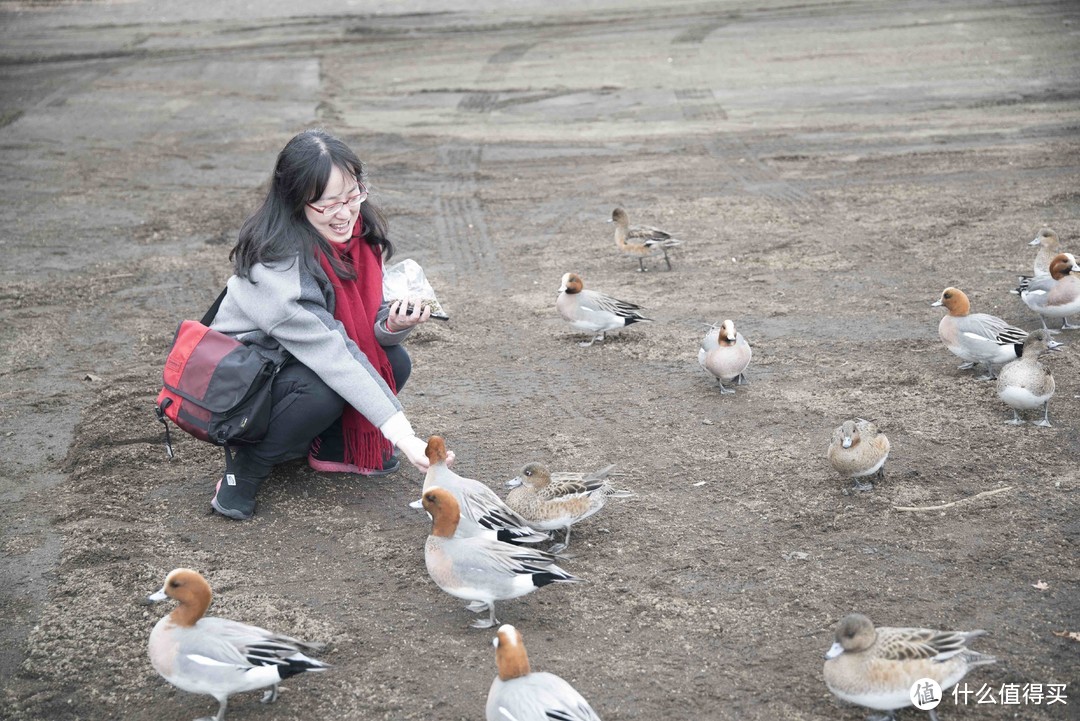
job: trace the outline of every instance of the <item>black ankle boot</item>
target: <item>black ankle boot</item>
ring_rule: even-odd
[[[260,485],[260,481],[255,481],[236,476],[227,472],[218,483],[215,494],[211,501],[213,509],[225,516],[237,520],[247,520],[253,517],[255,508],[255,496]]]

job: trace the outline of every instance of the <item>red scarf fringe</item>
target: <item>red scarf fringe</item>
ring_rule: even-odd
[[[392,391],[396,392],[392,368],[384,350],[375,338],[374,329],[376,315],[383,300],[382,290],[383,266],[380,252],[362,239],[362,216],[357,218],[352,237],[343,245],[331,244],[334,253],[339,262],[354,269],[355,279],[343,279],[338,277],[325,254],[317,252],[320,263],[330,281],[336,296],[334,317],[342,323],[348,336],[366,356]],[[350,405],[346,405],[342,418],[345,454],[344,462],[355,465],[362,469],[381,469],[384,459],[392,453],[394,447],[371,422]]]

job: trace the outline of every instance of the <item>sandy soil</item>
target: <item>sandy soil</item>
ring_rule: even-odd
[[[0,158],[4,159],[0,285],[0,718],[185,720],[214,711],[214,700],[173,690],[148,665],[145,639],[163,609],[136,605],[177,565],[202,570],[217,592],[211,612],[327,643],[333,673],[291,680],[274,709],[247,693],[232,700],[228,719],[480,719],[494,667],[490,632],[466,629],[471,615],[427,578],[422,560],[427,518],[408,508],[423,480],[412,468],[381,480],[344,479],[288,463],[260,494],[257,519],[241,524],[208,513],[221,462],[217,449],[179,437],[176,461],[166,462],[151,409],[166,349],[179,319],[200,316],[229,274],[228,251],[281,146],[297,130],[319,124],[347,138],[366,161],[401,254],[423,263],[453,321],[420,329],[409,344],[416,369],[401,398],[418,432],[446,436],[462,473],[501,487],[529,459],[570,471],[618,463],[618,484],[635,491],[575,530],[568,568],[588,581],[501,604],[500,619],[522,629],[535,668],[560,673],[607,719],[862,719],[864,711],[837,703],[821,681],[821,658],[840,616],[857,609],[881,624],[990,630],[976,647],[1001,659],[971,675],[971,686],[1068,682],[1069,706],[942,705],[942,718],[1074,719],[1080,696],[1076,641],[1056,634],[1079,630],[1080,363],[1075,330],[1050,364],[1058,382],[1049,429],[1005,426],[1006,407],[941,346],[933,302],[948,284],[964,288],[975,307],[1032,330],[1039,320],[1008,290],[1034,257],[1026,243],[1043,224],[1056,228],[1067,248],[1080,248],[1080,11],[1073,2],[754,2],[519,5],[513,13],[418,2],[378,6],[318,3],[308,17],[281,3],[241,13],[200,0],[164,10],[139,3],[0,3]],[[653,319],[586,349],[553,309],[561,274],[579,272],[588,286],[645,306]],[[853,416],[875,418],[893,442],[885,479],[872,493],[852,493],[824,459],[832,428]],[[748,386],[724,397],[695,361],[707,325],[731,317],[754,348]],[[614,207],[685,237],[669,272],[617,257],[608,218]],[[896,510],[960,501],[941,512]]]

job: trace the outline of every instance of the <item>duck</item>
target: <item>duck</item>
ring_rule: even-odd
[[[615,223],[615,242],[620,252],[624,255],[636,258],[639,263],[639,273],[647,270],[644,264],[644,258],[662,254],[668,270],[672,270],[668,250],[682,244],[682,240],[674,237],[666,231],[650,226],[631,226],[626,211],[619,206],[613,210],[610,222]]]
[[[997,396],[1013,410],[1013,418],[1005,422],[1014,425],[1021,425],[1025,422],[1020,417],[1018,411],[1035,409],[1042,405],[1044,413],[1043,419],[1033,423],[1037,426],[1051,427],[1048,417],[1048,403],[1055,391],[1055,382],[1051,373],[1039,360],[1040,355],[1049,350],[1055,350],[1060,344],[1050,345],[1048,334],[1040,329],[1030,333],[1025,341],[1023,354],[1020,358],[1005,365],[1000,372],[997,381]]]
[[[1044,329],[1052,333],[1058,332],[1047,328],[1046,317],[1062,318],[1062,330],[1078,329],[1080,325],[1069,324],[1067,316],[1080,312],[1080,278],[1072,273],[1080,273],[1080,267],[1072,254],[1060,253],[1051,260],[1049,275],[1031,279],[1027,286],[1020,294],[1023,301],[1030,309],[1038,313]]]
[[[1037,234],[1034,239],[1030,241],[1028,245],[1040,247],[1033,262],[1033,272],[1036,277],[1050,274],[1049,266],[1053,258],[1061,252],[1058,235],[1051,228],[1042,228]]]
[[[868,476],[873,476],[879,480],[884,480],[884,464],[890,452],[890,442],[886,435],[880,432],[874,422],[858,419],[845,421],[834,430],[827,455],[832,466],[844,477],[853,479],[855,490],[868,491],[873,489],[873,482],[864,483],[858,479]]]
[[[1062,252],[1057,234],[1052,229],[1044,228],[1027,244],[1040,247],[1033,261],[1033,276],[1024,275],[1018,276],[1018,286],[1009,293],[1019,295],[1026,290],[1032,279],[1050,275],[1050,263],[1056,255]]]
[[[438,486],[423,490],[423,507],[432,517],[432,529],[425,545],[425,562],[430,578],[446,593],[469,602],[468,609],[477,613],[488,610],[488,619],[475,619],[469,626],[476,628],[489,628],[498,623],[495,613],[495,601],[514,599],[553,583],[575,583],[581,580],[556,565],[554,556],[544,552],[478,536],[463,538],[454,535],[460,518],[460,508],[454,493]]]
[[[549,553],[560,553],[568,547],[572,525],[593,515],[602,509],[610,497],[630,497],[631,492],[615,489],[606,480],[607,472],[603,478],[577,481],[556,481],[546,466],[538,461],[525,464],[518,476],[505,483],[511,490],[506,499],[506,503],[533,527],[547,531],[563,528],[565,533],[563,541],[548,548]]]
[[[562,277],[556,305],[558,312],[574,329],[594,334],[590,340],[578,344],[583,347],[588,347],[597,341],[603,341],[607,331],[617,329],[638,322],[652,322],[642,314],[643,307],[594,291],[585,289],[582,278],[576,273],[566,273]]]
[[[486,721],[600,721],[600,717],[578,691],[561,677],[547,672],[532,672],[522,634],[511,624],[502,624],[492,641],[495,648],[498,672],[489,690],[486,706]]]
[[[211,586],[199,572],[186,568],[176,568],[168,574],[161,589],[146,598],[145,603],[152,604],[171,598],[179,602],[176,608],[157,622],[149,637],[148,652],[153,667],[167,682],[184,691],[213,696],[219,703],[218,714],[198,721],[223,721],[230,696],[237,693],[269,687],[262,699],[263,704],[275,701],[278,695],[278,685],[282,680],[302,673],[325,671],[330,665],[303,654],[301,648],[310,652],[321,650],[325,645],[301,641],[241,622],[204,615],[212,600]]]
[[[895,710],[913,705],[910,691],[917,681],[929,678],[936,682],[943,692],[951,688],[976,667],[996,663],[995,657],[971,650],[966,646],[971,640],[986,633],[982,630],[966,632],[907,628],[875,627],[868,617],[859,613],[852,613],[841,619],[835,630],[835,641],[826,653],[823,672],[826,685],[833,694],[844,701],[888,713],[885,718],[893,718]],[[931,708],[929,717],[934,721],[938,718]]]
[[[713,326],[702,340],[698,355],[699,365],[716,378],[721,390],[721,394],[732,394],[736,391],[725,386],[724,382],[733,382],[737,385],[747,385],[744,372],[750,362],[752,355],[751,348],[743,336],[736,331],[734,322],[729,319],[723,321],[719,328]]]
[[[971,368],[981,362],[987,371],[979,380],[993,380],[996,376],[993,369],[993,364],[1003,364],[1020,357],[1027,332],[1009,324],[997,317],[981,313],[970,314],[970,301],[964,292],[954,287],[948,287],[942,293],[938,301],[931,303],[932,307],[944,306],[950,312],[939,321],[939,336],[952,353],[966,361],[959,369]]]
[[[1018,276],[1018,285],[1009,292],[1015,295],[1022,295],[1024,291],[1028,290],[1031,284],[1035,280],[1041,280],[1050,276],[1047,265],[1047,272],[1031,276],[1024,275]],[[1063,253],[1072,264],[1077,264],[1077,259],[1072,253]]]
[[[456,532],[457,537],[479,536],[512,544],[535,543],[551,541],[550,534],[536,531],[489,487],[480,481],[459,475],[449,468],[445,439],[437,434],[429,437],[425,452],[429,462],[429,467],[425,475],[423,490],[438,486],[453,493],[458,503],[461,515]],[[417,509],[423,508],[422,499],[410,503],[410,507]]]
[[[1031,270],[1034,275],[1023,275],[1017,276],[1017,284],[1015,289],[1008,291],[1015,296],[1021,295],[1034,278],[1050,275],[1050,262],[1059,253],[1065,253],[1057,241],[1057,233],[1048,228],[1043,228],[1028,245],[1039,245],[1039,250],[1035,257],[1035,261],[1031,263]]]

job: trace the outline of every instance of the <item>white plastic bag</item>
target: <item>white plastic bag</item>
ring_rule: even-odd
[[[422,298],[422,304],[431,308],[431,318],[439,320],[449,320],[449,316],[445,313],[425,275],[423,268],[415,261],[411,259],[406,259],[384,269],[383,284],[383,295],[385,300],[389,302],[400,299],[409,298]],[[409,311],[413,310],[410,305]]]

